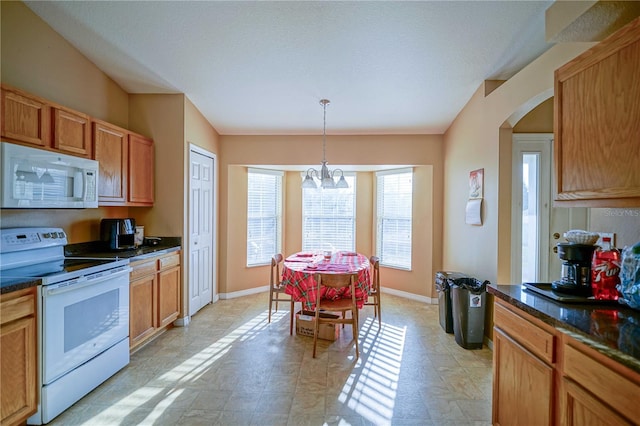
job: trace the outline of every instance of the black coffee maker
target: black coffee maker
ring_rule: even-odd
[[[552,281],[552,289],[559,292],[588,297],[592,295],[591,284],[591,265],[593,253],[598,246],[573,243],[559,243],[557,246],[559,258],[564,261],[562,265],[561,279],[557,281]]]

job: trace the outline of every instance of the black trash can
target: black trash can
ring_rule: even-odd
[[[489,281],[482,282],[474,278],[460,278],[455,280],[451,285],[452,306],[453,316],[453,326],[456,343],[460,346],[466,349],[481,349],[483,345],[484,335],[484,327],[486,307],[486,287],[489,283]]]
[[[438,271],[435,275],[435,286],[438,293],[439,315],[439,321],[441,326],[446,333],[454,333],[453,325],[452,304],[450,288],[451,286],[451,280],[462,278],[469,278],[466,274],[460,272],[446,271]]]

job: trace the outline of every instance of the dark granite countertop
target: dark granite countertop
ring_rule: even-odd
[[[113,251],[106,248],[102,242],[96,241],[66,245],[64,251],[65,257],[72,258],[81,258],[114,259],[112,260],[127,259],[134,261],[141,260],[166,253],[177,251],[181,249],[181,237],[161,237],[160,244],[153,246],[142,246],[131,250]],[[2,277],[0,272],[0,294],[8,293],[30,287],[39,285],[43,282],[41,279],[32,277]]]
[[[563,303],[555,301],[526,289],[520,285],[491,285],[487,286],[487,291],[497,297],[515,306],[600,352],[626,366],[640,373],[640,311],[632,309],[626,306],[613,304],[589,304]]]
[[[8,278],[0,277],[0,294],[3,294],[12,292],[35,286],[41,284],[41,279],[35,278]]]
[[[84,243],[72,244],[65,246],[65,256],[70,257],[83,258],[81,257],[92,258],[119,259],[128,259],[131,261],[135,261],[179,250],[181,249],[181,237],[161,237],[159,244],[152,246],[144,245],[134,249],[126,250],[111,250],[104,246],[104,242],[96,241]]]

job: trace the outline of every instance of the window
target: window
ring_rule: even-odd
[[[302,250],[338,250],[355,251],[355,175],[344,174],[349,187],[337,189],[303,188],[302,229],[303,227]]]
[[[247,266],[252,266],[269,264],[273,255],[281,251],[282,207],[282,172],[253,169],[249,169],[248,174],[247,231]]]
[[[380,259],[380,263],[385,266],[410,270],[412,253],[412,181],[413,173],[412,169],[400,169],[377,173],[377,237],[376,252]]]

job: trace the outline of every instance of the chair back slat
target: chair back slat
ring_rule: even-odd
[[[320,287],[321,286],[329,287],[338,289],[339,288],[349,287],[351,285],[351,281],[357,277],[357,274],[335,274],[317,273],[315,276],[316,281]]]

